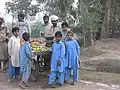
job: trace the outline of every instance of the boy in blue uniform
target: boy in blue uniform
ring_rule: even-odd
[[[78,80],[79,74],[78,75],[79,71],[78,73],[79,64],[79,60],[80,52],[80,48],[76,40],[73,39],[73,33],[70,31],[68,31],[67,36],[68,38],[65,43],[66,47],[66,51],[65,66],[66,67],[65,74],[65,81],[69,81],[70,77],[70,73],[72,69],[73,71],[73,83],[72,81],[71,85],[77,84],[75,83],[78,82],[79,78]]]
[[[54,88],[54,87],[63,85],[64,81],[64,76],[65,62],[65,48],[64,43],[60,40],[62,40],[62,35],[61,31],[57,31],[55,34],[56,41],[54,43],[52,47],[52,51],[51,64],[51,69],[49,79],[49,85]],[[54,83],[56,79],[57,77],[58,79],[58,84],[56,85],[54,85]]]
[[[24,41],[25,41],[23,45],[21,46],[20,51],[20,70],[22,77],[22,79],[20,83],[19,84],[20,87],[22,88],[26,88],[28,86],[27,83],[28,80],[31,72],[32,63],[33,55],[31,47],[29,42],[30,36],[30,34],[26,32],[25,32],[22,37],[23,37]]]

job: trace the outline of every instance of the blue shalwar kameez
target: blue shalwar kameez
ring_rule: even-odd
[[[61,86],[64,82],[64,77],[65,63],[65,47],[63,42],[61,41],[59,42],[54,42],[52,49],[51,65],[51,70],[49,78],[49,85],[53,84],[56,78],[58,77],[58,84],[61,84]],[[61,63],[61,64],[59,67],[58,64],[59,60]]]
[[[79,74],[78,73],[79,63],[80,49],[80,48],[76,40],[68,40],[65,42],[66,48],[66,53],[65,60],[66,58],[65,63],[65,68],[66,66],[65,73],[65,79],[67,82],[70,78],[70,74],[72,69],[73,71],[73,82],[77,82],[78,80]]]
[[[18,67],[14,67],[12,64],[11,60],[10,59],[9,65],[8,74],[10,78],[14,77],[15,76],[16,77],[20,75],[20,68]]]
[[[20,70],[22,77],[22,81],[27,82],[29,78],[31,71],[32,63],[32,59],[33,55],[31,47],[29,42],[26,42],[21,46],[20,51]]]

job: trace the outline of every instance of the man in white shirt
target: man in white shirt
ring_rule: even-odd
[[[17,27],[19,27],[20,31],[19,29],[20,39],[22,39],[22,36],[24,32],[28,32],[31,36],[31,29],[27,22],[24,21],[25,15],[21,13],[19,13],[18,16],[18,20]]]
[[[43,29],[44,33],[44,37],[46,38],[47,37],[51,37],[51,33],[52,35],[50,28],[51,30],[51,24],[49,22],[49,16],[45,15],[43,18],[44,24],[43,28],[44,30]]]
[[[62,31],[62,29],[59,25],[58,27],[59,17],[55,15],[53,15],[52,17],[51,15],[51,20],[52,24],[51,31],[53,37],[54,37],[56,32],[59,31],[63,32]]]

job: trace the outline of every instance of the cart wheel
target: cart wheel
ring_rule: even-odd
[[[39,66],[37,61],[33,60],[32,65],[31,75],[31,79],[35,82],[38,80],[39,74]]]

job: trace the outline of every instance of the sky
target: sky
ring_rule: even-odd
[[[1,14],[5,14],[5,8],[4,10],[5,6],[5,2],[10,1],[12,0],[1,0],[0,3],[0,14],[3,13]]]
[[[1,0],[0,5],[0,13],[4,13],[5,11],[4,9],[5,5],[5,1],[7,0]]]

